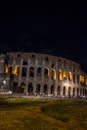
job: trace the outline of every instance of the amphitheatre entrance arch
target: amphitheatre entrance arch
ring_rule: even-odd
[[[46,83],[43,88],[43,93],[46,94],[48,93],[48,87]]]
[[[33,84],[31,83],[29,83],[28,88],[28,93],[33,94]]]
[[[51,85],[50,92],[52,94],[54,94],[54,85]]]

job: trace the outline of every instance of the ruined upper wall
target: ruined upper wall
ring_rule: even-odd
[[[23,52],[11,52],[7,53],[8,56],[16,59],[19,58],[28,59],[28,58],[32,59],[32,58],[40,60],[46,60],[47,57],[48,61],[52,61],[54,63],[59,62],[60,59],[62,63],[63,62],[65,61],[67,64],[73,64],[78,67],[80,67],[80,64],[71,60],[61,57],[59,57],[51,55],[45,54],[35,53],[31,52],[33,53]]]

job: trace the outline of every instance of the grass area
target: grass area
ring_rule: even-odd
[[[76,99],[52,99],[36,98],[32,98],[16,97],[0,96],[0,130],[87,130],[87,100],[85,101],[80,100]]]

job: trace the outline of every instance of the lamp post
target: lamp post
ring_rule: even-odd
[[[2,90],[4,90],[6,85],[6,80],[4,80],[2,81],[3,85]]]

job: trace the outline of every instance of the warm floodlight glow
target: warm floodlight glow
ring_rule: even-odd
[[[62,80],[62,70],[58,70],[58,80]]]
[[[55,80],[56,78],[56,70],[54,69],[52,69],[52,74],[51,78]]]
[[[69,72],[69,79],[72,80],[72,76],[73,78],[72,73],[72,72]]]
[[[50,73],[50,69],[48,68],[49,67],[45,68],[45,77],[49,77]]]
[[[8,73],[9,72],[9,68],[6,64],[5,66],[5,73]]]
[[[63,73],[63,78],[66,79],[67,77],[67,72],[65,70]]]
[[[80,75],[80,82],[84,83],[84,76],[82,75]]]
[[[15,66],[13,72],[14,75],[18,75],[19,73],[19,66]]]

